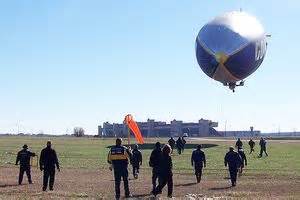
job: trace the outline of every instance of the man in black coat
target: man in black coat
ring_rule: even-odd
[[[176,145],[179,156],[182,152],[183,146],[183,142],[181,138],[182,137],[178,137],[177,141],[176,139]]]
[[[184,152],[186,141],[184,137],[183,136],[181,140],[182,142],[182,154]]]
[[[40,158],[40,170],[44,172],[43,177],[43,191],[46,191],[48,184],[49,181],[49,189],[53,191],[53,187],[55,179],[55,165],[58,171],[60,171],[59,164],[56,152],[55,150],[51,148],[51,141],[47,141],[47,146],[41,151]],[[50,177],[50,181],[49,179]]]
[[[133,170],[133,175],[136,180],[138,178],[139,170],[139,169],[142,164],[142,154],[140,150],[138,149],[138,145],[136,145],[138,144],[134,145],[134,149],[132,151],[132,155],[131,162]]]
[[[154,194],[155,196],[162,193],[162,189],[167,185],[168,189],[168,197],[171,198],[172,198],[173,190],[173,178],[172,167],[173,169],[172,159],[170,155],[171,151],[171,147],[167,144],[163,147],[162,152],[162,153],[159,164],[159,169],[158,173],[159,177],[159,184],[156,188],[154,192]]]
[[[260,147],[260,152],[259,157],[262,157],[263,151],[266,155],[267,157],[268,155],[266,151],[266,143],[267,143],[265,139],[262,137],[261,138],[259,143]]]
[[[153,188],[151,192],[153,194],[154,194],[156,186],[156,182],[158,178],[159,168],[159,166],[162,154],[161,147],[161,146],[160,142],[156,142],[154,150],[151,153],[149,162],[149,166],[152,167],[152,182]]]
[[[20,186],[22,183],[24,172],[26,172],[26,176],[27,174],[29,184],[32,184],[31,174],[30,159],[35,156],[35,153],[28,151],[28,147],[25,143],[22,150],[18,152],[16,160],[16,164],[17,166],[20,161],[19,181],[18,179],[18,182]]]
[[[229,150],[230,151],[226,153],[224,160],[225,167],[229,166],[230,177],[232,185],[232,186],[236,186],[237,175],[239,167],[241,166],[242,160],[240,156],[237,152],[235,152],[233,147],[230,147]]]
[[[237,139],[239,140],[237,140],[235,145],[238,149],[243,148],[243,144],[240,138]]]
[[[239,173],[242,174],[243,170],[244,167],[247,166],[247,159],[243,149],[241,148],[242,149],[238,149],[238,152],[242,160],[242,163],[241,164]]]
[[[197,183],[200,183],[202,175],[202,172],[203,166],[206,167],[206,162],[205,153],[201,150],[202,146],[200,145],[198,145],[196,151],[195,149],[192,153],[191,160],[191,165],[194,166],[195,172]]]
[[[176,141],[175,141],[173,137],[171,137],[168,141],[169,146],[170,144],[171,150],[171,155],[173,152],[173,150],[175,146]]]
[[[255,151],[254,150],[255,143],[252,139],[252,137],[248,143],[250,147],[250,153],[248,154],[250,154]]]

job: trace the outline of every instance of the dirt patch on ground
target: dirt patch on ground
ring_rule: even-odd
[[[37,169],[33,169],[32,173],[34,184],[32,185],[27,184],[27,177],[24,176],[23,185],[17,186],[18,168],[14,167],[10,168],[4,167],[0,169],[0,199],[114,199],[114,183],[111,170],[105,169],[92,170],[78,169],[63,169],[57,173],[54,191],[42,192],[42,173]],[[275,178],[267,175],[263,175],[255,177],[245,175],[239,178],[238,185],[234,188],[230,187],[229,179],[222,177],[204,176],[201,184],[195,184],[195,177],[191,174],[174,174],[174,199],[210,199],[208,198],[218,199],[296,199],[300,197],[300,182],[299,177],[291,177],[283,176]],[[139,179],[133,180],[130,174],[130,192],[134,195],[134,199],[155,199],[149,193],[151,189],[151,170],[142,170]],[[166,193],[165,190],[159,199],[165,199]]]

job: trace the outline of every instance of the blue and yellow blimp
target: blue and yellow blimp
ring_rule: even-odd
[[[266,53],[267,45],[266,34],[262,25],[256,18],[243,11],[232,11],[234,12],[229,12],[217,17],[202,27],[196,39],[196,55],[198,63],[205,74],[210,77],[222,83],[234,91],[235,87],[244,85],[244,79],[256,71],[263,61]]]

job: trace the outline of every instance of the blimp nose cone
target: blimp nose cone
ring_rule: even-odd
[[[215,54],[215,58],[218,63],[223,64],[227,61],[228,57],[225,53],[221,52],[219,52]]]

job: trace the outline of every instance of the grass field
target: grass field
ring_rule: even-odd
[[[207,168],[204,169],[203,180],[200,184],[195,184],[195,179],[193,173],[193,169],[190,164],[190,158],[192,149],[186,149],[181,156],[176,153],[172,156],[174,169],[174,197],[178,199],[203,199],[207,198],[226,199],[300,199],[300,140],[291,141],[285,140],[268,141],[268,149],[269,157],[258,158],[257,155],[259,150],[257,145],[255,154],[251,155],[247,155],[248,161],[248,165],[244,173],[238,180],[238,186],[234,188],[229,187],[228,173],[223,163],[224,156],[229,146],[234,144],[234,141],[226,140],[203,140],[198,141],[192,140],[187,143],[214,144],[218,146],[204,149],[207,157]],[[0,199],[91,199],[113,199],[114,195],[114,184],[112,174],[108,169],[106,159],[108,150],[108,146],[114,144],[114,140],[109,139],[79,138],[51,138],[53,145],[58,154],[61,165],[61,172],[57,174],[55,189],[53,192],[41,192],[42,174],[34,165],[32,175],[33,175],[34,185],[28,185],[24,176],[24,185],[17,187],[18,167],[13,165],[15,161],[15,154],[22,146],[26,142],[33,152],[39,153],[44,146],[48,138],[22,137],[0,137]],[[130,188],[132,193],[136,199],[153,199],[148,194],[151,189],[151,170],[148,166],[148,160],[151,149],[144,149],[143,152],[144,163],[138,180],[130,180]],[[155,143],[156,139],[147,139],[146,143]],[[249,152],[247,143],[244,140],[245,152]],[[163,144],[168,139],[159,139]],[[165,191],[160,198],[166,196]],[[32,162],[35,166],[36,159]]]

